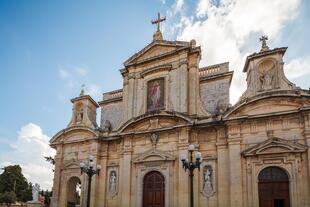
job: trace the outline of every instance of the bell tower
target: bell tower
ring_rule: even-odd
[[[75,126],[84,126],[92,128],[96,128],[97,127],[96,118],[96,110],[99,106],[89,95],[85,95],[84,93],[84,89],[81,89],[80,95],[78,97],[71,99],[72,104],[73,102],[72,117],[70,123],[69,122],[68,127]]]
[[[247,88],[243,95],[242,95],[241,99],[249,97],[255,96],[262,93],[279,90],[289,90],[296,89],[296,86],[287,79],[284,73],[283,63],[283,57],[288,47],[284,47],[271,49],[270,50],[267,44],[268,36],[263,36],[259,39],[262,43],[261,49],[258,53],[254,53],[248,56],[245,63],[243,70],[247,75]]]

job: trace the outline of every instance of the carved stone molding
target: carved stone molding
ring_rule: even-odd
[[[291,153],[298,153],[305,152],[308,148],[307,146],[300,144],[296,142],[279,138],[275,137],[272,137],[261,143],[255,145],[243,151],[242,154],[244,157],[261,155],[270,154]]]
[[[175,160],[175,158],[172,154],[161,151],[153,148],[153,149],[147,151],[139,155],[133,159],[133,163],[143,163],[148,162],[173,161]]]

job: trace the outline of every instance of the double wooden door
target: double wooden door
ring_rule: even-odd
[[[164,207],[165,198],[164,193],[165,195],[165,189],[164,191],[165,186],[164,179],[163,175],[159,172],[155,171],[152,171],[145,175],[143,182],[143,207]]]
[[[289,184],[289,180],[287,174],[281,169],[277,167],[268,167],[263,170],[259,175],[258,192],[259,190],[259,206],[262,207],[289,207],[290,205]]]

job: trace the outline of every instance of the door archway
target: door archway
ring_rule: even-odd
[[[286,172],[282,169],[278,167],[268,167],[264,169],[259,173],[258,177],[259,183],[258,182],[259,202],[259,207],[290,207],[289,184],[289,178]]]
[[[143,183],[143,207],[164,207],[165,203],[165,181],[164,177],[160,172],[156,171],[151,171],[144,176]]]
[[[81,191],[81,182],[79,178],[77,177],[72,177],[68,180],[67,187],[67,207],[76,207],[74,206],[80,205]]]

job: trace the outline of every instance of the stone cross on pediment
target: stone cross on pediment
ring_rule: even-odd
[[[161,18],[160,15],[159,11],[158,14],[158,18],[156,20],[152,20],[151,23],[153,24],[157,24],[157,31],[160,31],[160,23],[166,20],[166,17]]]
[[[262,43],[262,46],[260,51],[262,52],[265,51],[269,50],[269,46],[268,48],[266,41],[268,40],[268,36],[264,35],[259,39]]]

